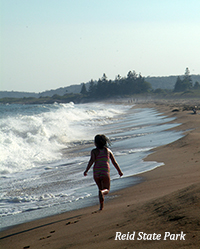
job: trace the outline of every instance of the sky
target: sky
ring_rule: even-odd
[[[86,0],[0,0],[0,72],[0,91],[17,91],[38,92],[76,84],[86,83],[92,79],[97,81],[105,73],[108,78],[114,80],[118,74],[125,77],[129,71],[133,70],[145,77],[156,76],[183,75],[187,66],[192,74],[200,74],[200,0]]]

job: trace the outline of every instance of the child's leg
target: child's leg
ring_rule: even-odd
[[[94,177],[94,179],[98,187],[99,191],[99,196],[100,210],[104,209],[103,208],[104,197],[101,191],[102,191],[102,182],[100,178],[98,177]]]
[[[103,176],[101,179],[102,186],[102,190],[100,190],[103,202],[102,200],[102,202],[100,206],[100,210],[103,210],[104,204],[104,195],[107,195],[109,193],[110,189],[110,177],[108,174],[107,176]]]
[[[107,195],[109,193],[110,187],[110,176],[108,175],[109,176],[104,176],[100,178],[98,177],[94,177],[94,179],[99,189],[99,198],[100,206],[100,210],[102,210],[104,205],[104,195]]]

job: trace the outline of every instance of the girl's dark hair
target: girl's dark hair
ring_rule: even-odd
[[[102,134],[99,134],[95,136],[95,143],[97,148],[99,149],[103,149],[103,148],[108,146],[109,144],[110,146],[110,141],[106,136]]]

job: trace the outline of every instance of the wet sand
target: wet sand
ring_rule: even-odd
[[[200,206],[200,114],[194,115],[191,110],[184,110],[185,103],[179,101],[176,104],[173,102],[166,101],[162,102],[144,104],[140,103],[138,107],[154,107],[159,111],[170,117],[176,117],[175,123],[181,123],[183,124],[173,129],[184,131],[184,137],[170,144],[156,148],[145,160],[151,161],[164,162],[165,165],[148,172],[139,175],[144,179],[140,184],[124,189],[115,193],[109,194],[117,197],[105,202],[105,207],[103,211],[98,211],[98,206],[89,207],[34,221],[16,226],[0,233],[0,248],[3,249],[33,248],[37,249],[44,248],[53,249],[76,248],[154,248],[199,248],[200,242],[200,218],[199,214]]]

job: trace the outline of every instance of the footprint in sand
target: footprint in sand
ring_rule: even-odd
[[[43,240],[51,237],[51,235],[46,236],[48,237],[41,237],[40,240]]]
[[[46,236],[48,237],[42,237],[38,240],[43,240],[51,237],[51,235]],[[54,230],[50,231],[51,234],[56,232],[54,231],[56,230]],[[24,247],[24,249],[26,248],[30,248],[28,247]]]
[[[75,220],[77,221],[71,222],[70,221],[65,224],[67,225],[74,224],[78,222],[79,222],[79,220]]]
[[[93,212],[92,213],[92,214],[99,213],[103,210],[98,210]]]

